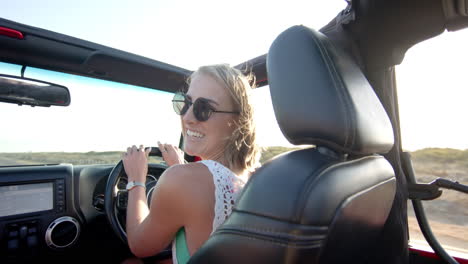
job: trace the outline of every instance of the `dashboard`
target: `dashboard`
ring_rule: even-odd
[[[26,263],[31,261],[56,259],[58,263],[73,258],[73,253],[77,256],[93,255],[97,252],[104,254],[106,247],[110,251],[120,249],[128,252],[128,247],[118,240],[108,224],[104,208],[104,195],[108,176],[114,167],[113,165],[86,165],[74,166],[70,164],[52,165],[0,167],[0,263]],[[150,167],[146,183],[154,187],[159,177],[164,172],[164,167]],[[119,192],[125,192],[126,178],[121,178],[115,189]],[[96,250],[96,244],[101,248]]]

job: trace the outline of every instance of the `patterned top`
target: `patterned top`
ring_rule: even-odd
[[[214,216],[211,234],[226,220],[231,213],[235,202],[240,194],[245,184],[243,180],[227,168],[220,163],[212,160],[203,160],[197,162],[204,164],[209,170],[213,177],[213,181],[215,188],[214,196],[215,196]],[[177,249],[181,249],[180,243],[185,244],[186,251],[188,252],[188,248],[186,248],[185,233],[183,232],[179,232],[185,235],[179,235],[174,239],[172,247],[173,263],[180,264],[177,257]],[[180,246],[176,246],[177,243]]]
[[[221,164],[215,161],[211,160],[204,160],[198,162],[205,165],[209,170],[213,176],[213,180],[215,187],[215,203],[213,225],[212,233],[225,221],[232,212],[232,208],[240,193],[245,184],[245,182],[236,175],[230,170]]]

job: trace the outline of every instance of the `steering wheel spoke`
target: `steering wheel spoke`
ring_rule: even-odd
[[[128,203],[128,191],[124,190],[120,190],[117,192],[116,203],[116,208],[120,211],[126,211]]]

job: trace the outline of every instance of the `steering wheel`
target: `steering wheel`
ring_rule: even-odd
[[[120,189],[118,185],[124,178],[124,183],[127,178],[122,161],[121,159],[113,169],[110,174],[107,181],[104,197],[104,202],[106,215],[111,226],[116,235],[126,244],[128,244],[125,228],[126,212],[128,193],[126,190]],[[148,205],[149,205],[154,187],[157,181],[154,181],[146,185],[146,194],[148,198]],[[151,147],[151,151],[148,156],[157,156],[162,157],[162,154],[158,147]],[[148,163],[148,172],[152,168],[167,169],[167,165]],[[166,249],[156,255],[156,257],[168,257],[165,255],[172,253]]]

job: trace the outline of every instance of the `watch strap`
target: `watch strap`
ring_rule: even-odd
[[[138,186],[143,187],[145,189],[146,189],[146,185],[144,183],[136,181],[130,181],[132,182],[128,182],[128,184],[126,186],[126,190],[129,191]]]

